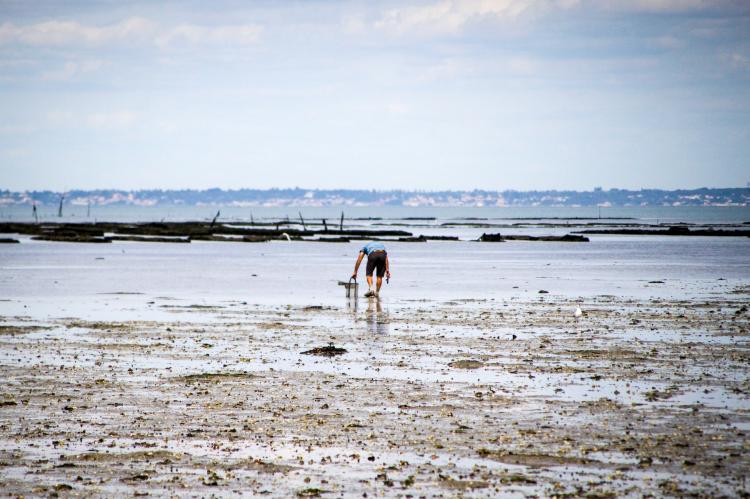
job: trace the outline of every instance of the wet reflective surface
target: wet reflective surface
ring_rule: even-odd
[[[549,243],[449,243],[389,244],[394,276],[377,299],[347,299],[338,281],[350,275],[358,244],[230,243],[84,245],[34,242],[0,248],[0,362],[6,384],[0,402],[0,457],[3,490],[20,495],[81,494],[267,495],[285,497],[299,493],[342,495],[572,495],[738,495],[746,493],[750,433],[750,313],[750,239],[599,237],[584,245]],[[302,356],[302,351],[333,344],[347,352],[333,357]],[[577,320],[572,314],[577,305],[585,314]]]

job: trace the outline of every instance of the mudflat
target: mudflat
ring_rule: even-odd
[[[263,306],[228,300],[194,306],[165,296],[152,300],[159,318],[123,322],[87,321],[77,317],[44,320],[22,315],[1,317],[0,354],[4,384],[0,398],[0,488],[10,495],[37,496],[63,495],[292,496],[529,496],[586,497],[642,496],[748,496],[750,488],[750,314],[747,306],[750,288],[739,286],[718,295],[679,299],[596,296],[578,300],[552,294],[506,299],[405,300],[396,304],[365,299],[339,306]],[[580,305],[585,314],[576,320],[572,310]]]

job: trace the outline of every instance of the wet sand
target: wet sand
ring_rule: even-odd
[[[76,317],[49,319],[21,315],[1,317],[0,362],[5,383],[0,400],[0,489],[11,495],[38,496],[61,495],[298,496],[509,496],[605,497],[624,496],[748,496],[750,456],[750,286],[727,286],[723,291],[695,298],[640,298],[600,295],[578,300],[553,293],[498,299],[380,301],[363,299],[338,306],[261,306],[239,301],[191,302],[168,296],[148,298],[154,320],[96,323]],[[346,350],[327,357],[302,353],[331,345]],[[572,316],[576,304],[585,312],[578,321]]]

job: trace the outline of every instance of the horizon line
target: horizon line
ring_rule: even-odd
[[[45,188],[14,190],[7,188],[0,188],[0,192],[16,194],[21,193],[52,193],[63,194],[74,192],[119,191],[123,192],[170,191],[211,191],[216,190],[228,192],[248,190],[253,191],[316,191],[320,192],[333,191],[375,192],[387,193],[392,192],[417,193],[428,193],[451,192],[463,193],[470,192],[489,192],[493,193],[512,192],[526,193],[531,192],[599,192],[622,191],[663,191],[667,192],[684,191],[715,190],[750,190],[750,182],[745,186],[718,186],[682,187],[674,188],[652,187],[629,188],[613,187],[595,187],[587,189],[563,188],[535,188],[527,189],[507,188],[499,189],[477,188],[468,189],[432,188],[390,188],[374,189],[343,187],[327,188],[313,187],[243,187],[230,188],[216,187],[206,187],[202,188],[192,187],[177,188],[173,187],[167,188],[160,187],[136,188],[103,187],[93,188],[72,188],[60,190]]]

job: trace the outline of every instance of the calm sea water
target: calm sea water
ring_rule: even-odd
[[[348,217],[439,217],[434,221],[408,222],[423,226],[405,229],[418,234],[460,235],[462,242],[387,243],[394,277],[382,292],[385,307],[429,306],[429,302],[460,299],[506,300],[570,298],[585,302],[601,295],[707,299],[731,295],[732,290],[750,285],[750,237],[727,238],[593,235],[590,243],[509,242],[503,243],[480,243],[473,241],[483,232],[498,232],[495,228],[443,227],[439,224],[464,217],[493,219],[495,223],[527,223],[512,218],[585,217],[598,216],[597,208],[345,208]],[[284,242],[255,243],[195,242],[188,244],[120,242],[109,244],[82,244],[35,241],[21,235],[21,244],[0,246],[0,316],[30,316],[39,318],[78,317],[93,319],[148,319],[160,315],[159,303],[211,305],[234,302],[275,306],[321,304],[345,307],[344,290],[336,284],[350,276],[361,242],[344,243]],[[658,208],[606,208],[601,216],[635,218],[648,222],[740,223],[750,220],[750,208],[719,208],[664,207]],[[92,218],[125,221],[198,219],[213,216],[217,207],[161,208],[108,207],[95,209]],[[521,227],[501,229],[503,233],[556,234],[570,232],[568,228]],[[254,219],[294,216],[295,212],[284,207],[253,210]],[[250,219],[250,209],[221,208],[225,220],[239,222]],[[303,209],[305,218],[321,217],[336,218],[341,209]],[[348,220],[346,225],[367,227],[374,223],[397,224],[398,220],[374,221]],[[75,210],[69,210],[63,220],[85,220]]]
[[[28,316],[38,318],[81,317],[93,320],[149,319],[160,316],[160,304],[223,305],[233,301],[275,306],[320,304],[347,307],[343,288],[336,284],[350,276],[361,243],[330,244],[306,242],[235,243],[213,242],[184,244],[124,242],[101,244],[34,242],[24,240],[21,245],[0,245],[0,316]],[[394,277],[382,292],[385,307],[417,307],[444,300],[469,299],[497,300],[498,306],[506,300],[572,298],[585,302],[603,294],[640,298],[701,299],[730,296],[733,289],[750,285],[750,238],[649,237],[645,238],[594,236],[590,243],[546,243],[524,242],[490,243],[467,242],[388,243]],[[551,294],[537,294],[542,288]]]
[[[535,219],[596,217],[615,218],[632,218],[652,223],[692,222],[701,223],[735,223],[750,222],[750,207],[701,207],[679,206],[635,207],[426,207],[397,207],[393,206],[373,207],[346,206],[340,207],[248,207],[226,206],[181,206],[171,205],[147,207],[135,206],[95,206],[65,205],[62,219],[57,217],[57,206],[39,207],[39,215],[42,221],[119,221],[130,222],[159,221],[210,220],[220,211],[222,221],[241,221],[279,219],[287,218],[298,221],[300,212],[306,220],[326,218],[328,222],[338,221],[343,210],[347,218],[380,217],[386,219],[393,219],[409,217],[435,217],[442,220],[466,218],[508,219],[531,218]],[[33,221],[32,209],[28,206],[0,207],[0,220],[11,221]]]

